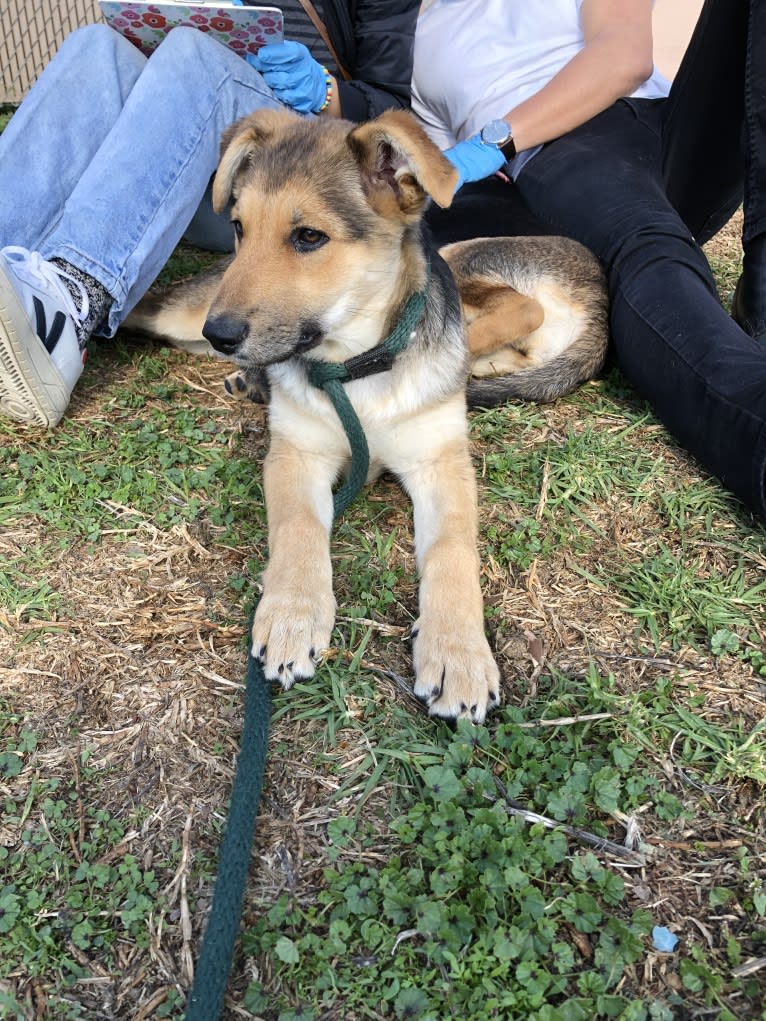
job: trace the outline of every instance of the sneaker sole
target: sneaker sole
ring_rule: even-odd
[[[0,271],[0,413],[21,422],[37,424],[51,428],[60,421],[69,403],[70,391],[47,351],[34,331],[11,283],[4,273]]]

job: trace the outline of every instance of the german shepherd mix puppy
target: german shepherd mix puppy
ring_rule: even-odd
[[[413,501],[416,558],[420,576],[419,617],[413,629],[415,693],[435,716],[481,721],[499,701],[499,672],[485,635],[477,546],[477,491],[467,438],[466,396],[469,362],[463,314],[454,279],[443,259],[424,244],[420,219],[429,197],[442,207],[451,203],[457,173],[407,113],[391,112],[361,126],[330,119],[304,119],[285,111],[261,110],[234,125],[225,136],[212,196],[219,212],[229,204],[237,248],[224,273],[214,270],[159,296],[149,295],[125,325],[168,338],[198,338],[200,329],[213,346],[247,371],[263,372],[268,382],[271,443],[263,469],[270,553],[253,627],[253,654],[263,662],[266,676],[289,688],[295,680],[309,678],[330,640],[335,614],[329,539],[333,515],[333,487],[349,465],[350,445],[330,398],[309,382],[307,366],[313,360],[338,364],[377,347],[391,334],[411,296],[425,293],[424,308],[405,346],[389,367],[344,384],[364,431],[370,452],[370,478],[387,469],[395,474]],[[533,271],[516,246],[494,241],[451,246],[444,252],[464,292],[463,304],[480,374],[520,370],[517,392],[543,400],[570,389],[600,369],[606,341],[604,288],[598,264],[585,250],[561,238],[546,249],[541,239],[515,239],[548,262],[543,273]],[[492,385],[478,396],[492,404],[514,394],[514,386],[504,377],[474,383]],[[511,290],[517,276],[519,285],[532,280],[540,298]],[[544,370],[535,387],[531,365]]]

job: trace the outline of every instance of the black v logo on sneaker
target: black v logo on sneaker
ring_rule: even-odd
[[[49,333],[47,329],[47,323],[44,305],[37,296],[33,296],[33,303],[36,321],[36,331],[49,354],[52,353],[66,325],[66,315],[60,311],[56,311]]]

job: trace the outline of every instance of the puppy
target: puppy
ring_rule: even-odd
[[[447,245],[439,249],[455,279],[464,315],[470,365],[466,385],[468,408],[490,408],[513,399],[546,403],[570,393],[601,372],[607,352],[608,320],[606,283],[600,263],[588,249],[570,238],[555,236],[520,236],[476,239]],[[127,324],[196,351],[204,340],[200,330],[230,259],[226,257],[189,281],[150,293]],[[232,397],[264,403],[268,401],[268,384],[262,369],[251,367],[228,376],[224,385]]]
[[[253,654],[263,661],[266,676],[288,688],[297,680],[311,677],[330,639],[335,613],[329,543],[335,485],[349,468],[350,443],[330,398],[309,381],[312,362],[355,368],[344,389],[363,428],[369,450],[371,479],[384,469],[396,475],[413,502],[420,613],[413,630],[415,692],[435,716],[481,721],[499,701],[499,672],[485,636],[477,548],[477,494],[467,440],[466,381],[470,371],[462,307],[477,345],[482,335],[475,327],[482,317],[495,333],[474,360],[484,375],[506,370],[513,357],[534,368],[530,346],[516,329],[510,339],[498,337],[499,310],[509,295],[497,296],[498,275],[516,262],[515,247],[471,276],[472,242],[450,247],[445,253],[458,279],[472,279],[485,290],[460,302],[453,275],[439,254],[427,250],[420,219],[429,197],[442,207],[451,203],[457,173],[407,113],[391,112],[361,126],[330,119],[304,119],[285,111],[261,110],[233,126],[225,136],[212,194],[218,211],[230,204],[236,251],[227,264],[166,293],[147,296],[125,326],[176,340],[205,336],[214,348],[267,386],[271,440],[263,471],[270,553],[253,627]],[[588,354],[568,376],[567,387],[596,370],[596,328],[576,326],[599,312],[578,297],[567,305],[565,286],[555,282],[515,304],[546,347],[541,363],[548,366],[585,336]],[[566,343],[556,342],[546,335],[542,290],[564,309]],[[394,359],[379,356],[417,299],[421,309]],[[563,242],[570,258],[593,259]],[[539,389],[539,400],[551,397],[549,368],[547,389]],[[485,398],[499,400],[497,388]]]

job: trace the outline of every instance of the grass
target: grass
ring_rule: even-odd
[[[6,965],[23,963],[26,981],[44,982],[51,1016],[64,1019],[82,1016],[72,991],[89,975],[93,955],[105,961],[118,961],[120,943],[127,941],[146,951],[150,945],[152,914],[163,909],[156,874],[123,850],[128,834],[125,822],[94,805],[84,804],[79,787],[38,776],[21,801],[10,795],[4,801],[4,825],[18,830],[20,839],[13,846],[0,848],[0,859],[6,884],[0,897],[0,945]],[[34,731],[22,730],[14,751],[8,751],[2,764],[4,777],[12,777],[20,772],[25,756],[34,752],[37,741]],[[0,995],[0,1002],[9,1012],[19,1007],[7,993]],[[87,764],[79,766],[80,783],[90,780]],[[8,706],[0,717],[4,730],[9,724]],[[159,862],[161,869],[171,863]]]
[[[267,774],[243,923],[224,1016],[275,1021],[396,1018],[442,1019],[762,1019],[766,978],[765,815],[766,542],[762,525],[679,450],[614,369],[604,379],[551,406],[512,405],[471,417],[471,436],[481,495],[481,547],[487,625],[503,674],[503,707],[482,728],[449,728],[426,718],[412,697],[407,633],[417,611],[410,508],[390,479],[366,490],[334,528],[332,550],[339,610],[331,654],[315,678],[275,697]],[[0,1015],[13,1019],[181,1018],[212,890],[240,728],[245,622],[257,595],[267,545],[259,475],[268,429],[262,408],[231,404],[220,386],[227,366],[127,338],[94,346],[68,416],[51,434],[0,423],[0,557],[0,797]],[[724,298],[737,274],[736,228],[716,239],[711,254]],[[205,258],[182,247],[165,275],[192,273]],[[655,946],[655,926],[669,928],[680,940],[670,953]]]

